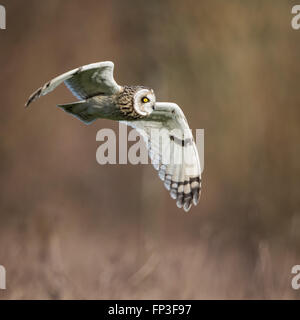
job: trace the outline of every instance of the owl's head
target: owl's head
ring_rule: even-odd
[[[133,97],[133,105],[134,109],[138,114],[142,116],[146,116],[150,115],[153,111],[155,106],[156,98],[153,90],[152,89],[144,88],[139,88],[135,93]]]

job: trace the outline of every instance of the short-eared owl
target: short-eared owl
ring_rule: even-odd
[[[108,61],[91,64],[77,68],[61,75],[50,81],[30,96],[26,106],[38,98],[50,92],[63,82],[80,101],[58,106],[87,124],[99,118],[121,121],[136,129],[146,142],[152,162],[160,177],[164,182],[165,186],[170,192],[172,198],[176,200],[177,206],[187,211],[191,208],[192,204],[197,205],[199,200],[201,185],[201,171],[198,153],[192,134],[185,117],[179,106],[173,103],[165,102],[157,102],[153,89],[141,86],[118,86],[113,77],[114,64]],[[167,142],[160,143],[161,139],[153,139],[153,131],[160,129],[169,132]],[[169,154],[170,161],[163,160],[165,152]]]

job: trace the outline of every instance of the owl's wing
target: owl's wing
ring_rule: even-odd
[[[100,62],[87,65],[74,69],[59,76],[48,82],[32,94],[26,104],[27,107],[29,104],[38,98],[54,90],[59,85],[64,82],[73,94],[79,99],[87,99],[96,95],[102,94],[106,95],[110,95],[119,92],[121,88],[115,81],[113,77],[113,72],[114,66],[113,62],[108,61],[104,62]]]
[[[182,111],[178,105],[171,103],[156,103],[154,111],[146,119],[134,121],[129,121],[123,122],[136,129],[144,139],[147,146],[152,163],[155,169],[158,170],[159,177],[164,181],[164,185],[170,192],[171,197],[176,200],[177,206],[187,211],[191,208],[192,204],[197,205],[200,197],[201,181],[201,171],[198,153],[192,134],[186,119]]]

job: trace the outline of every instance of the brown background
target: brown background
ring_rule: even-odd
[[[193,299],[210,298],[299,298],[299,293],[291,288],[291,267],[300,263],[300,166],[299,131],[300,32],[291,28],[291,8],[295,1],[217,1],[117,1],[1,0],[7,11],[7,31],[0,30],[1,137],[0,142],[0,263],[7,269],[7,290],[0,293],[2,299],[133,298]],[[202,197],[199,205],[188,214],[178,210],[151,166],[113,165],[100,166],[96,161],[96,132],[102,128],[118,129],[117,123],[99,120],[88,127],[57,108],[56,104],[76,100],[63,86],[25,110],[23,106],[30,93],[51,78],[77,66],[104,60],[115,61],[115,77],[119,84],[142,84],[154,88],[159,101],[174,101],[183,108],[191,127],[205,129],[205,166]]]

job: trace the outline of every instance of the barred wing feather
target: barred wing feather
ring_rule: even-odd
[[[171,103],[156,103],[155,109],[147,119],[135,121],[129,121],[123,122],[136,129],[143,138],[147,146],[152,164],[157,171],[159,176],[164,182],[165,187],[169,190],[172,198],[176,200],[177,206],[187,211],[191,208],[192,204],[197,205],[200,196],[201,182],[201,171],[198,153],[192,134],[185,117],[182,111],[178,105]]]
[[[113,77],[113,70],[114,66],[113,62],[108,61],[104,62],[100,62],[87,65],[74,69],[59,76],[48,82],[33,93],[28,100],[26,104],[27,108],[32,102],[40,97],[45,95],[52,91],[58,86],[64,82],[73,94],[79,99],[87,99],[94,96],[102,94],[105,95],[110,95],[119,92],[121,87],[116,83]]]

